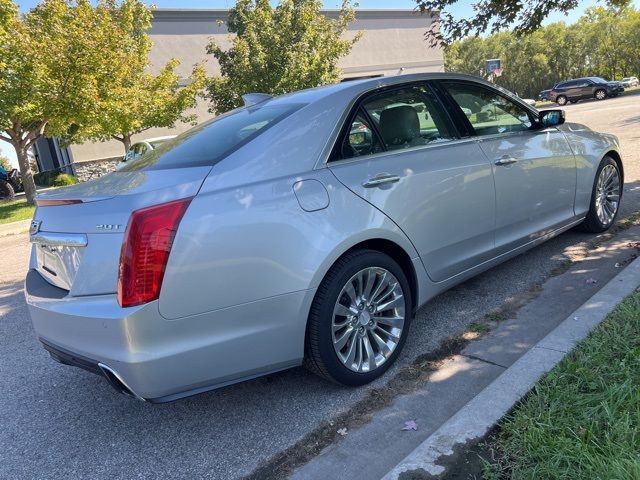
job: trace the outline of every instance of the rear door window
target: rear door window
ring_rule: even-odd
[[[344,159],[373,154],[384,151],[399,150],[450,141],[455,137],[449,122],[439,102],[429,88],[423,84],[414,84],[376,94],[364,99],[349,124],[334,152],[333,160]]]
[[[169,140],[126,166],[120,171],[148,170],[205,166],[213,166],[225,157],[299,109],[303,106],[299,104],[276,104],[272,105],[268,104],[234,110],[195,127],[173,139]]]

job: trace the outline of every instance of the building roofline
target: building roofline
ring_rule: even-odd
[[[224,18],[228,17],[229,9],[204,9],[159,8],[151,10],[155,20],[168,20],[179,19],[184,20],[191,19]],[[356,18],[407,18],[421,14],[417,8],[415,9],[355,9]],[[331,17],[336,16],[340,13],[340,9],[322,9],[321,12]],[[438,14],[437,10],[431,13]]]

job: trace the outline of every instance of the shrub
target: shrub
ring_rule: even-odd
[[[52,186],[56,187],[60,187],[73,185],[78,183],[78,179],[74,176],[69,174],[62,173],[57,175],[53,181]]]
[[[48,171],[41,172],[34,174],[34,181],[36,185],[44,187],[48,187],[52,186],[53,182],[59,173],[54,170]]]

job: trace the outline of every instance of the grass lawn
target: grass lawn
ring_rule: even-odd
[[[495,463],[485,465],[484,479],[640,479],[640,290],[622,303],[579,347],[538,383],[534,389],[502,423],[494,445]]]
[[[0,224],[4,224],[24,220],[31,219],[33,215],[35,207],[27,204],[26,200],[20,200],[4,203],[0,203]]]

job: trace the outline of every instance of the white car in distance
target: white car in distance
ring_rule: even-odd
[[[119,170],[124,167],[127,163],[140,157],[148,152],[156,149],[166,142],[175,138],[175,136],[166,136],[162,137],[158,137],[145,140],[131,145],[122,159],[116,166],[116,170]]]

